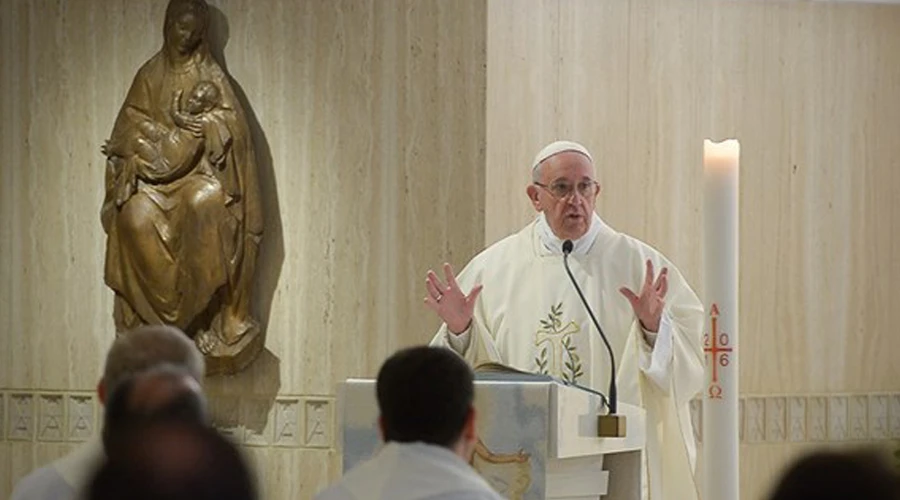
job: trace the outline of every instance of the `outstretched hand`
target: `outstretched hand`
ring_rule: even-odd
[[[663,267],[658,276],[654,276],[654,267],[649,258],[646,262],[646,273],[642,288],[638,294],[626,287],[622,287],[619,291],[624,295],[631,305],[643,328],[649,332],[658,332],[662,314],[665,304],[665,298],[668,287],[667,268]]]
[[[443,267],[446,283],[441,282],[433,270],[429,270],[426,275],[426,288],[428,293],[424,300],[425,304],[437,313],[446,324],[451,333],[459,335],[468,328],[472,319],[475,302],[482,289],[482,285],[476,285],[466,296],[460,288],[450,264],[445,263]]]

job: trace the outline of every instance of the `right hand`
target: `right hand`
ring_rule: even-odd
[[[426,287],[428,294],[424,299],[425,304],[437,313],[446,324],[451,333],[458,335],[467,330],[472,320],[475,302],[482,289],[482,285],[475,285],[467,296],[462,292],[456,279],[451,264],[445,263],[443,268],[447,284],[442,283],[433,270],[428,271],[426,277]]]
[[[203,138],[203,127],[199,121],[184,114],[182,121],[181,128],[189,131],[196,138]]]

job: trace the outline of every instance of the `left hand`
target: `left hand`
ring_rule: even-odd
[[[665,304],[665,298],[668,288],[667,267],[662,268],[658,276],[654,276],[654,267],[649,258],[646,262],[646,273],[642,288],[638,295],[627,287],[623,287],[619,290],[630,303],[643,328],[647,331],[653,333],[658,332],[662,314]]]

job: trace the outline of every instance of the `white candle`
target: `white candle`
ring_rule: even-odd
[[[739,142],[733,139],[715,143],[707,139],[704,143],[704,252],[706,325],[704,329],[703,345],[706,362],[706,386],[703,399],[703,500],[739,500],[738,367],[738,214]]]

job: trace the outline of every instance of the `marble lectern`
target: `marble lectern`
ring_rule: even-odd
[[[639,500],[641,496],[641,451],[644,445],[645,414],[643,409],[620,403],[619,414],[626,417],[627,432],[623,438],[598,438],[598,415],[603,413],[602,398],[597,393],[564,384],[545,376],[516,374],[481,374],[476,377],[475,403],[478,414],[479,440],[472,464],[502,496],[512,499],[570,499]],[[350,379],[341,385],[338,398],[343,466],[345,472],[373,455],[381,445],[377,427],[378,410],[375,392],[375,381],[368,379]]]

